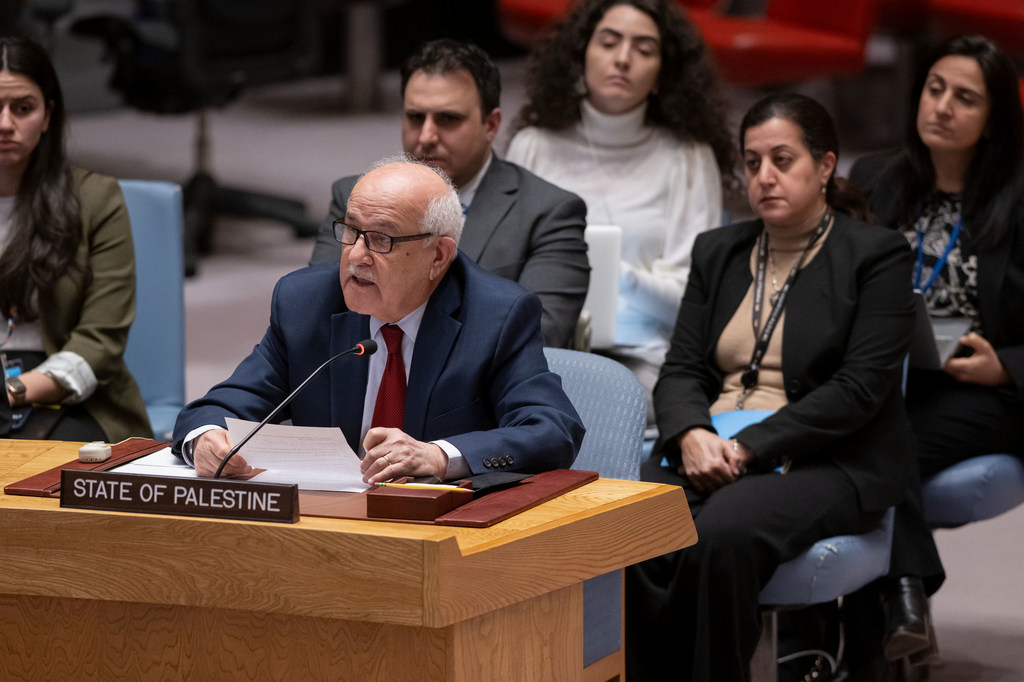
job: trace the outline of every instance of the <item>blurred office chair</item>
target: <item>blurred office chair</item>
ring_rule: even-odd
[[[578,0],[497,0],[498,22],[504,37],[515,44],[531,46],[537,43],[578,4]],[[676,3],[685,9],[696,8],[708,9],[718,4],[720,0],[676,0]]]
[[[1024,54],[1024,3],[1019,0],[927,0],[929,19],[945,34],[976,33],[984,35],[999,45],[1007,53],[1020,56]]]
[[[582,419],[586,432],[580,451],[572,467],[576,469],[596,471],[603,477],[638,481],[646,417],[646,398],[642,387],[633,373],[622,365],[606,357],[566,349],[544,348],[550,369],[561,377],[563,388]],[[584,681],[624,680],[624,665],[622,627],[623,572],[618,570],[584,581]]]
[[[198,112],[194,174],[185,187],[185,251],[187,274],[195,273],[199,253],[210,249],[214,213],[274,219],[291,225],[299,236],[315,236],[318,226],[300,201],[220,186],[209,172],[206,110],[229,102],[246,86],[282,80],[312,72],[318,63],[317,30],[314,3],[296,0],[136,0],[136,16],[98,15],[78,19],[71,28],[77,34],[103,39],[115,62],[111,86],[122,94],[127,104],[144,111],[165,114]],[[268,165],[277,163],[276,159],[266,158]]]
[[[159,440],[170,440],[175,420],[185,401],[185,319],[183,289],[183,212],[181,187],[172,183],[131,180],[121,180],[120,184],[131,221],[136,263],[136,318],[130,331],[125,354],[125,362],[139,385],[155,437]]]
[[[736,85],[759,86],[789,83],[814,78],[858,74],[864,69],[866,44],[875,22],[880,0],[848,0],[836,3],[817,0],[768,0],[764,17],[733,17],[702,9],[689,9],[689,17],[701,31],[725,80]]]
[[[926,521],[934,528],[952,528],[996,517],[1024,503],[1024,463],[1019,457],[1007,454],[993,454],[969,458],[942,471],[924,482],[922,489]]]

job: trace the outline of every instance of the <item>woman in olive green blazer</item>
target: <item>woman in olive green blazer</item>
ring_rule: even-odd
[[[7,401],[17,411],[28,403],[62,404],[62,418],[47,437],[74,440],[100,439],[114,442],[130,436],[152,436],[140,391],[122,359],[135,309],[135,267],[131,228],[124,200],[116,180],[69,166],[64,154],[65,113],[60,86],[47,54],[34,42],[22,37],[0,37],[0,345],[7,359],[22,361],[21,374],[6,379]],[[28,422],[47,412],[38,408]]]

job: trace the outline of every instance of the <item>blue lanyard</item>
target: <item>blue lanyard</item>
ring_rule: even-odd
[[[922,289],[921,284],[923,265],[923,244],[924,234],[921,228],[923,217],[916,222],[915,229],[918,241],[917,248],[917,258],[914,273],[914,291],[923,294],[927,293],[947,262],[949,256],[957,241],[962,228],[962,218],[958,218],[954,225],[952,233],[944,251],[938,259],[926,284]]]

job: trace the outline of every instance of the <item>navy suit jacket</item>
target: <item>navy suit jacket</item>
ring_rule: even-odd
[[[468,212],[460,246],[464,253],[488,271],[516,282],[539,296],[543,309],[542,330],[546,345],[558,347],[570,346],[589,285],[589,263],[584,233],[586,222],[586,206],[580,197],[553,185],[515,164],[494,157],[482,180]],[[344,217],[350,192],[360,177],[350,176],[333,183],[330,212],[321,224],[309,265],[339,261],[341,248],[333,235],[333,219]]]
[[[460,252],[426,306],[411,363],[403,430],[420,441],[445,439],[459,449],[474,475],[497,469],[530,473],[571,466],[585,431],[557,376],[547,369],[540,332],[540,305],[536,297],[515,284],[485,272]],[[282,277],[274,289],[269,329],[262,340],[228,379],[183,409],[173,430],[176,451],[189,431],[205,424],[224,425],[225,416],[260,421],[325,360],[369,337],[369,317],[347,310],[340,285],[337,264],[306,268]],[[279,417],[301,426],[340,426],[352,448],[357,451],[369,365],[363,358],[339,358],[300,393]]]

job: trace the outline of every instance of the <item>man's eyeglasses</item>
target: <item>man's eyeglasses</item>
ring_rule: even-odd
[[[427,233],[405,236],[393,236],[377,231],[360,230],[339,220],[333,222],[334,238],[343,245],[354,245],[361,235],[366,246],[372,252],[383,254],[390,253],[396,243],[421,240],[434,235]]]

